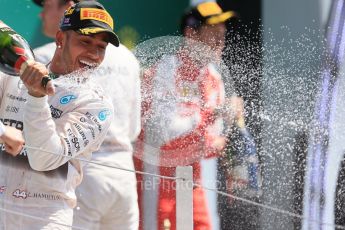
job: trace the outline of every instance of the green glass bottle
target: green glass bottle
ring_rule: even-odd
[[[4,23],[0,20],[0,71],[1,71],[9,75],[18,76],[22,65],[24,63],[28,60],[34,60],[34,55],[30,47],[25,39]]]

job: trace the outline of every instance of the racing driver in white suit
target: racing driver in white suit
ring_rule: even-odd
[[[103,60],[108,41],[118,47],[119,41],[113,30],[113,21],[111,17],[101,4],[93,1],[76,4],[66,11],[56,38],[57,48],[48,70],[42,63],[31,61],[20,77],[22,82],[17,78],[4,75],[0,76],[0,118],[3,123],[24,131],[26,148],[19,154],[14,157],[2,150],[0,154],[0,202],[1,206],[0,221],[0,229],[17,229],[21,230],[44,229],[71,229],[73,217],[73,208],[76,204],[75,188],[81,182],[82,174],[83,159],[90,158],[92,152],[96,151],[104,139],[113,118],[113,107],[102,91],[96,88],[81,89],[80,85],[65,87],[57,82],[77,70],[88,69],[99,65]],[[55,88],[50,80],[45,88],[41,85],[42,80],[50,72],[58,78]]]
[[[74,211],[74,218],[73,225],[95,230],[100,229],[137,230],[139,223],[139,212],[137,198],[136,178],[134,173],[109,167],[103,165],[110,165],[125,169],[134,170],[133,159],[132,157],[133,149],[131,142],[135,141],[140,131],[141,102],[140,89],[139,64],[132,52],[122,44],[117,47],[110,44],[107,48],[104,60],[94,75],[98,78],[106,79],[104,88],[111,94],[112,103],[115,111],[112,123],[105,139],[99,150],[92,154],[92,160],[101,164],[88,164],[83,168],[84,175],[82,183],[76,188],[77,201],[77,205]],[[33,0],[37,5],[42,7],[42,11],[40,14],[42,21],[42,32],[48,37],[53,38],[58,30],[59,26],[57,18],[62,16],[64,11],[74,3],[70,0]],[[35,58],[46,65],[51,59],[57,43],[53,42],[34,49]]]

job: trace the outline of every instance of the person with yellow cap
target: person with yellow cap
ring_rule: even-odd
[[[232,11],[224,12],[216,2],[205,2],[190,9],[182,16],[181,31],[186,39],[186,45],[175,55],[166,55],[158,62],[153,70],[147,71],[142,80],[142,86],[144,111],[148,120],[143,120],[142,130],[136,151],[135,165],[137,170],[142,171],[149,168],[163,176],[175,176],[176,165],[193,165],[193,178],[195,183],[201,183],[201,159],[206,158],[215,158],[220,154],[225,144],[225,139],[222,134],[223,128],[223,118],[218,115],[219,109],[224,106],[225,100],[224,84],[220,73],[217,69],[216,63],[209,63],[197,62],[192,56],[195,51],[193,45],[193,41],[202,43],[206,48],[203,52],[213,53],[213,62],[220,62],[223,49],[225,45],[226,22],[236,14]],[[140,229],[148,230],[161,229],[176,230],[176,200],[175,181],[162,178],[156,190],[154,185],[151,190],[147,190],[143,185],[147,185],[150,179],[145,175],[137,175],[139,202],[141,221]],[[195,187],[193,191],[193,208],[194,230],[200,230],[211,229],[211,222],[203,188]],[[153,151],[153,147],[158,146],[157,162],[154,166],[142,160]],[[159,143],[152,144],[156,139]],[[167,156],[165,161],[162,156]],[[169,162],[175,162],[169,166]]]

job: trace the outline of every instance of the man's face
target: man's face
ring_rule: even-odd
[[[222,50],[224,49],[225,45],[226,26],[224,22],[219,24],[213,25],[202,25],[199,29],[197,33],[198,35],[198,41],[205,43],[207,45],[213,49],[217,54],[217,55],[221,56]]]
[[[45,0],[44,2],[42,11],[40,15],[42,19],[42,29],[44,34],[49,37],[54,38],[59,28],[60,19],[61,19],[63,15],[65,10],[67,9],[69,5],[67,4],[61,5],[59,0]]]
[[[104,33],[100,33],[89,36],[79,34],[73,31],[64,32],[64,38],[62,43],[61,54],[61,61],[62,65],[60,69],[61,69],[61,74],[65,74],[70,73],[77,70],[88,68],[92,68],[100,65],[104,58],[105,53],[108,42],[108,34]]]

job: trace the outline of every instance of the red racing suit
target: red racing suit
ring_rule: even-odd
[[[167,56],[163,57],[157,65],[145,73],[142,82],[142,118],[142,131],[136,146],[135,157],[135,166],[137,170],[168,176],[175,176],[176,165],[193,165],[193,178],[196,183],[201,182],[200,165],[200,159],[208,157],[216,157],[220,149],[217,145],[217,141],[222,140],[223,122],[222,118],[215,116],[215,110],[223,105],[225,95],[223,82],[220,74],[213,64],[202,65],[194,63],[189,56],[185,55]],[[176,229],[175,181],[137,174],[140,215],[140,229],[164,229],[169,222],[171,226],[170,229]],[[210,220],[207,208],[204,192],[201,188],[193,188],[193,203],[194,229],[210,229]]]

